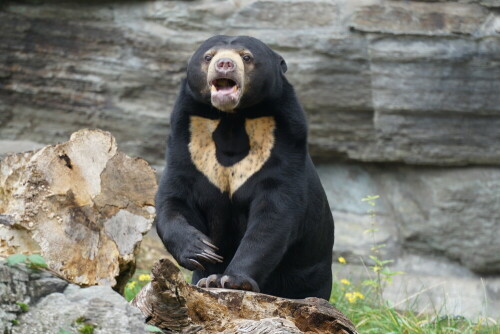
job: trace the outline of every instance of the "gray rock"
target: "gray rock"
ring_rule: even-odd
[[[500,133],[496,130],[500,124],[500,96],[497,89],[500,76],[500,40],[473,41],[452,39],[439,39],[435,38],[431,41],[420,38],[397,37],[374,40],[370,45],[370,52],[372,59],[372,75],[373,101],[376,112],[374,122],[378,146],[386,160],[401,161],[411,164],[451,165],[456,164],[498,164],[500,148],[499,142]],[[471,80],[471,75],[481,80]],[[378,159],[374,155],[370,159]]]
[[[383,3],[378,1],[373,4],[359,7],[352,19],[351,25],[354,29],[367,32],[376,32],[400,35],[406,35],[411,34],[437,36],[441,35],[452,36],[458,34],[473,35],[484,22],[490,12],[483,7],[473,3],[467,4],[456,2],[425,3],[420,1],[394,1]]]
[[[118,332],[129,333],[146,333],[145,329],[144,320],[138,309],[132,306],[121,296],[109,287],[99,286],[94,286],[86,288],[80,288],[75,285],[70,285],[61,293],[53,293],[41,300],[26,313],[18,317],[19,325],[13,328],[12,334],[45,333],[56,333],[61,329],[76,332],[84,323],[93,326],[96,334],[109,334]]]
[[[500,7],[500,3],[496,0],[479,0],[479,4],[480,4],[484,6],[494,8],[498,8]]]
[[[337,240],[333,250],[339,255],[347,256],[354,261],[359,261],[359,255],[366,261],[372,245],[386,243],[385,256],[396,260],[403,248],[425,254],[440,254],[452,261],[457,261],[474,272],[482,274],[500,274],[500,191],[500,172],[497,168],[479,167],[437,169],[429,167],[419,167],[401,166],[388,169],[383,166],[365,166],[357,164],[320,165],[318,170],[332,207],[337,229]],[[369,195],[381,195],[375,206],[375,220],[379,230],[372,239],[362,232],[370,228],[370,205],[361,203],[361,199]]]
[[[47,272],[30,269],[23,265],[8,266],[1,260],[0,265],[0,329],[2,333],[23,334],[37,334],[56,333],[61,329],[76,332],[84,324],[95,326],[94,334],[129,333],[146,333],[144,320],[139,310],[131,306],[124,298],[109,287],[97,286],[81,288],[56,277]],[[16,302],[28,305],[29,309],[25,313]],[[13,321],[18,323],[13,326]]]
[[[13,321],[18,320],[23,311],[17,303],[22,303],[28,305],[34,305],[42,298],[51,294],[62,292],[69,284],[65,281],[53,276],[45,271],[33,270],[28,268],[22,264],[11,266],[6,265],[6,261],[0,260],[0,331],[8,333],[12,327]]]
[[[61,141],[82,127],[98,127],[113,132],[125,153],[143,157],[155,164],[162,164],[165,142],[169,129],[169,116],[188,58],[200,42],[214,34],[246,34],[261,38],[284,56],[289,65],[288,75],[309,117],[311,152],[316,159],[332,161],[339,157],[365,161],[436,165],[500,164],[500,152],[498,134],[500,98],[496,88],[500,85],[500,17],[495,0],[429,1],[338,0],[334,2],[322,0],[253,0],[216,2],[201,0],[197,1],[155,1],[144,3],[115,3],[104,6],[73,1],[62,4],[38,4],[7,2],[0,10],[0,30],[7,32],[0,37],[0,139],[50,143]]]

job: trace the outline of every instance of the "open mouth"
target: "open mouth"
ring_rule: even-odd
[[[237,83],[233,80],[225,78],[218,78],[220,79],[216,79],[211,82],[211,88],[212,96],[215,92],[217,94],[224,95],[228,95],[233,94],[238,92],[239,88]]]
[[[225,78],[218,78],[210,81],[211,101],[212,105],[220,110],[225,111],[229,111],[233,110],[238,105],[241,95],[241,91],[240,87],[236,81],[231,79]]]

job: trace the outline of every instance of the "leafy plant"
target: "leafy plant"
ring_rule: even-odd
[[[387,244],[374,244],[371,248],[371,254],[369,257],[374,263],[371,267],[372,271],[375,275],[375,277],[364,281],[362,284],[370,288],[375,290],[379,303],[384,303],[383,294],[384,289],[387,284],[392,282],[392,277],[396,275],[403,274],[402,272],[392,272],[388,266],[389,264],[395,262],[392,260],[381,260],[381,250],[385,248]],[[381,197],[378,195],[371,195],[373,196],[368,196],[362,199],[362,201],[368,203],[371,207],[367,212],[370,217],[370,228],[364,231],[366,233],[370,233],[375,240],[375,233],[379,231],[378,223],[376,219],[376,201]]]
[[[134,275],[129,281],[126,285],[124,291],[124,296],[127,301],[131,301],[143,287],[151,281],[151,275],[144,271],[140,271]]]
[[[95,329],[95,326],[90,324],[84,324],[78,329],[78,333],[81,334],[93,334]]]
[[[28,312],[29,310],[29,306],[27,304],[19,302],[16,302],[16,306],[17,304],[20,308],[22,312]]]
[[[13,266],[19,263],[23,263],[27,260],[27,256],[23,254],[14,254],[6,258],[6,260],[8,265]]]
[[[81,316],[75,320],[74,323],[78,325],[81,324],[85,323],[88,319],[84,316]]]
[[[149,325],[146,325],[146,329],[148,332],[159,333],[163,333],[163,331],[159,328],[155,326],[151,325],[147,324]]]
[[[85,316],[81,316],[74,320],[73,325],[76,329],[79,334],[93,334],[95,330],[95,325],[88,322],[90,320],[85,317]]]
[[[20,263],[24,263],[28,266],[33,269],[47,268],[47,265],[44,259],[41,255],[37,254],[26,255],[22,254],[14,254],[6,258],[6,260],[8,265],[12,266],[16,265]]]
[[[42,268],[47,268],[47,264],[42,256],[38,254],[30,254],[27,259],[28,265],[32,268],[37,268],[35,269]]]
[[[398,311],[382,298],[384,287],[391,282],[394,276],[403,273],[390,271],[389,265],[394,261],[381,259],[381,251],[386,245],[382,244],[372,246],[370,258],[373,262],[369,267],[373,277],[356,285],[346,278],[334,282],[330,299],[330,303],[334,304],[339,309],[354,323],[360,333],[371,334],[387,333],[396,334],[402,333],[407,334],[452,334],[456,333],[469,334],[495,334],[500,333],[500,325],[492,319],[481,319],[475,323],[462,317],[451,317],[447,316],[441,317],[436,314],[424,314],[411,311]],[[364,232],[375,234],[378,230],[375,211],[376,201],[379,195],[365,197],[363,201],[369,204],[371,208],[368,212],[371,218],[370,228]],[[339,257],[338,262],[344,265],[348,262],[343,257]]]
[[[60,330],[56,333],[59,334],[74,334],[73,332],[62,329],[58,329]]]

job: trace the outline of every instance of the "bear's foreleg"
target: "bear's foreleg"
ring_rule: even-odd
[[[167,199],[162,203],[157,205],[159,209],[158,214],[157,231],[166,248],[180,265],[190,270],[205,270],[204,264],[209,263],[222,263],[224,258],[216,253],[218,249],[213,243],[211,239],[191,224],[196,222],[196,218],[191,213],[191,218],[187,208],[177,200],[176,201]]]
[[[261,195],[253,201],[250,209],[247,229],[233,258],[223,274],[212,275],[199,281],[197,285],[205,287],[219,287],[254,291],[258,292],[261,286],[282,260],[287,250],[297,237],[298,225],[294,212],[291,197],[272,192]]]

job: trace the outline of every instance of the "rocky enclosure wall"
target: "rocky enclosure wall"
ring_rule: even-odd
[[[111,132],[117,139],[121,149],[132,156],[141,156],[161,168],[170,112],[188,59],[200,42],[214,34],[251,35],[261,39],[285,57],[289,68],[287,76],[294,85],[310,121],[310,148],[319,168],[337,223],[336,254],[345,256],[350,263],[360,263],[359,255],[366,257],[374,241],[362,232],[369,227],[368,208],[360,200],[367,195],[378,194],[377,218],[381,226],[375,242],[387,243],[386,256],[398,260],[397,264],[406,271],[427,277],[443,275],[459,277],[448,282],[457,291],[478,281],[478,275],[489,275],[481,289],[471,299],[485,297],[500,308],[500,240],[500,0],[419,1],[349,0],[118,1],[96,2],[43,1],[3,2],[0,11],[0,151],[18,151],[44,144],[66,140],[72,132],[84,127],[98,127]]]

